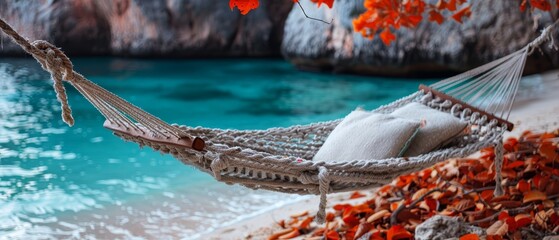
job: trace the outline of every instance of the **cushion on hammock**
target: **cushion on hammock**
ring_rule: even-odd
[[[420,126],[420,122],[416,120],[405,119],[386,114],[374,113],[361,110],[355,110],[343,119],[330,134],[322,146],[313,158],[313,161],[336,162],[346,162],[356,160],[366,160],[383,159],[397,157],[404,153],[409,143],[417,132]]]
[[[434,150],[458,135],[466,128],[467,123],[448,113],[436,110],[417,102],[412,102],[394,111],[391,115],[404,118],[423,121],[423,125],[405,153],[404,156],[417,156]]]

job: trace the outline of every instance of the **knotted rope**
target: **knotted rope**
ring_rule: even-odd
[[[11,37],[14,42],[21,46],[24,50],[30,54],[41,64],[42,68],[50,73],[53,80],[53,85],[57,98],[61,105],[63,121],[70,126],[73,126],[74,122],[71,109],[68,103],[66,91],[63,84],[63,79],[73,84],[76,80],[73,69],[73,65],[67,56],[62,51],[46,41],[40,40],[33,41],[31,43],[20,35],[9,25],[0,18],[0,27],[4,33]]]
[[[131,128],[137,131],[144,133],[144,129],[149,130],[152,134],[166,137],[173,136],[179,139],[189,136],[177,126],[173,126],[148,113],[90,81],[80,74],[74,71],[72,62],[60,49],[49,43],[42,40],[38,40],[31,42],[24,38],[2,19],[0,19],[0,29],[25,51],[37,60],[41,65],[43,69],[50,73],[53,83],[53,88],[56,93],[57,99],[61,103],[62,117],[63,121],[70,126],[73,126],[74,121],[63,81],[69,82],[75,88],[109,121],[119,126],[123,126],[127,129]],[[138,126],[132,120],[141,124],[144,128]]]

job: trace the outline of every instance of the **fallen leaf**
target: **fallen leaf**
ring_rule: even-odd
[[[358,227],[353,238],[347,238],[350,239],[355,239],[359,238],[363,235],[368,232],[372,229],[373,225],[368,223],[360,223]]]
[[[295,230],[293,229],[284,229],[286,230],[282,230],[274,233],[268,237],[268,240],[275,240],[279,239],[279,237],[289,233]]]
[[[311,226],[310,225],[314,218],[312,217],[308,217],[300,223],[299,226],[300,229],[307,229]]]
[[[369,217],[367,218],[367,222],[370,223],[372,223],[378,220],[383,218],[385,215],[389,214],[389,211],[387,210],[380,210]]]
[[[279,237],[278,239],[280,240],[287,239],[291,239],[297,237],[301,235],[300,231],[297,229],[292,229],[294,230],[286,234]]]
[[[355,199],[365,197],[366,195],[359,193],[361,192],[356,191],[352,193],[349,199]]]
[[[531,190],[531,186],[530,185],[526,180],[523,179],[518,182],[516,187],[520,192],[525,193],[530,191]]]
[[[492,224],[486,231],[487,235],[495,235],[502,236],[506,234],[508,230],[508,228],[507,224],[500,220]]]
[[[404,239],[408,239],[413,237],[413,235],[406,230],[403,226],[399,225],[393,225],[387,232],[387,240],[393,240]]]
[[[532,218],[530,215],[526,214],[519,214],[514,217],[514,218],[516,222],[517,226],[517,228],[521,228],[526,226],[530,224],[532,222]]]
[[[460,237],[459,240],[478,240],[480,239],[478,235],[474,233],[469,233],[471,234],[467,234]]]
[[[524,193],[523,203],[526,203],[536,201],[542,201],[547,199],[547,197],[545,193],[536,190],[532,190],[534,191],[531,191]]]

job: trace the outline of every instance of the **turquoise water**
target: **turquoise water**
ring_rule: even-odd
[[[63,124],[49,77],[34,61],[23,59],[0,59],[0,238],[30,239],[45,238],[110,239],[115,238],[134,239],[194,238],[199,234],[300,198],[301,196],[250,190],[237,186],[228,186],[170,157],[120,140],[102,127],[104,118],[72,88],[68,86],[69,100],[77,123],[71,129]],[[246,129],[259,129],[340,118],[358,106],[371,109],[409,94],[415,90],[420,82],[429,83],[428,79],[417,81],[338,75],[330,75],[299,72],[286,62],[279,60],[136,60],[111,59],[79,59],[74,62],[77,70],[100,85],[169,122],[197,126]]]

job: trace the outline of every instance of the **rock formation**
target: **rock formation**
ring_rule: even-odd
[[[449,19],[441,25],[425,21],[415,29],[402,29],[397,32],[397,40],[389,46],[385,46],[378,37],[372,40],[365,39],[359,34],[353,32],[352,20],[364,11],[363,0],[336,0],[333,9],[323,7],[318,10],[306,12],[314,17],[327,20],[333,19],[332,25],[306,19],[297,6],[293,7],[286,23],[282,49],[284,56],[300,68],[365,74],[404,75],[418,75],[454,71],[461,72],[506,55],[521,48],[539,35],[539,30],[552,22],[549,13],[536,12],[533,16],[529,11],[521,12],[519,8],[520,0],[508,1],[469,0],[473,12],[472,16],[462,24]],[[527,66],[528,72],[539,71],[559,66],[559,54],[544,48],[544,56],[538,52],[533,55]],[[314,7],[309,0],[301,1],[304,8],[310,9]]]
[[[0,15],[25,36],[31,39],[45,39],[55,44],[71,55],[102,55],[176,57],[215,56],[219,57],[230,56],[278,56],[283,32],[283,25],[292,5],[290,1],[263,1],[260,8],[245,16],[241,16],[238,11],[231,11],[227,1],[223,0],[54,0],[27,1],[4,0],[0,2]],[[23,53],[9,41],[4,41],[4,50],[0,51],[0,55],[17,55]]]

